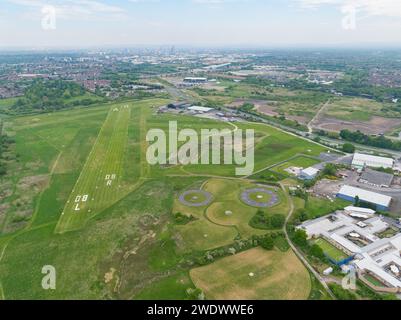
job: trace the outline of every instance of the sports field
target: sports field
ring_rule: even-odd
[[[196,286],[204,291],[207,299],[228,300],[300,300],[307,299],[311,288],[311,283],[309,273],[291,250],[284,253],[279,251],[266,251],[260,248],[255,248],[236,255],[224,258],[207,266],[198,268],[191,270],[190,275],[192,280]]]
[[[315,242],[323,251],[325,254],[331,258],[336,261],[341,261],[347,258],[347,255],[343,252],[334,246],[324,239],[322,238],[320,238],[315,241]]]
[[[128,193],[121,184],[121,180],[124,152],[126,148],[131,106],[129,104],[111,108],[108,117],[104,123],[91,152],[90,153],[74,188],[62,213],[56,228],[56,232],[61,233],[81,228],[91,216],[95,215],[122,198]]]

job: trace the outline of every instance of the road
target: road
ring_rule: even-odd
[[[315,121],[319,119],[320,116],[325,110],[329,105],[331,101],[331,99],[329,99],[326,103],[322,105],[322,106],[313,118],[307,125],[309,134],[313,134],[313,125]]]
[[[328,286],[324,279],[322,277],[309,263],[303,255],[292,242],[289,236],[287,229],[288,223],[290,220],[294,212],[294,204],[290,196],[288,196],[288,200],[290,204],[290,211],[286,219],[283,230],[285,234],[285,236],[291,248],[298,257],[302,262],[315,277],[321,284],[326,290],[330,296],[333,300],[336,300],[336,298],[331,290]],[[280,183],[280,185],[286,195],[287,193],[284,185]]]

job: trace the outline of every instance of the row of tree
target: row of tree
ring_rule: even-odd
[[[401,141],[397,141],[387,138],[384,136],[373,136],[367,135],[358,130],[359,131],[355,131],[343,130],[340,133],[340,137],[344,140],[356,143],[370,146],[374,147],[387,149],[401,151]]]

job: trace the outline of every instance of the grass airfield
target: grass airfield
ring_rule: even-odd
[[[147,145],[144,139],[149,128],[167,128],[169,120],[178,120],[180,128],[232,128],[229,124],[179,115],[157,115],[154,108],[168,102],[159,98],[125,103],[109,104],[39,115],[7,119],[6,129],[16,140],[15,150],[19,155],[18,161],[10,162],[11,173],[0,181],[14,192],[1,198],[5,206],[0,208],[0,297],[4,299],[120,299],[163,298],[188,299],[187,289],[195,287],[189,275],[192,268],[186,262],[195,254],[230,244],[238,237],[246,238],[267,232],[249,227],[249,221],[258,210],[241,202],[239,195],[243,189],[255,186],[255,182],[234,177],[234,166],[176,166],[172,167],[148,166],[145,156]],[[324,148],[267,126],[242,123],[240,128],[253,128],[257,131],[256,170],[263,170],[304,152],[309,156],[317,156]],[[213,194],[213,202],[206,207],[196,208],[183,206],[177,200],[182,191],[199,188]],[[57,290],[44,291],[41,286],[43,265],[54,265],[57,271]],[[284,192],[280,191],[280,204],[265,210],[267,214],[288,214],[289,204]],[[194,216],[196,220],[184,225],[177,225],[172,218],[176,212]]]
[[[112,107],[103,125],[95,143],[87,159],[80,175],[66,204],[56,228],[56,232],[61,233],[81,228],[91,216],[95,215],[125,196],[129,191],[129,187],[123,185],[121,177],[123,173],[123,163],[124,153],[127,148],[128,129],[131,107],[128,103],[119,107]]]

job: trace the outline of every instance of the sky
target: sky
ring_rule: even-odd
[[[0,48],[81,48],[111,46],[161,45],[192,46],[271,47],[370,46],[401,46],[401,0],[113,0],[0,0]]]

